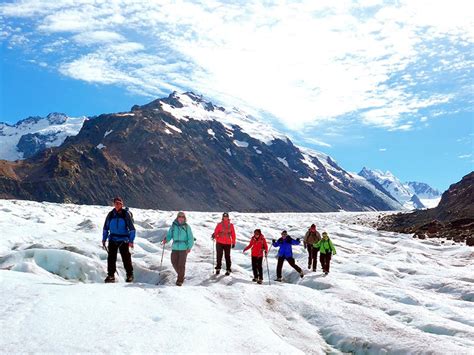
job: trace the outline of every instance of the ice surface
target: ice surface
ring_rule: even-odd
[[[403,353],[471,354],[474,347],[474,250],[464,245],[443,244],[438,240],[417,240],[408,235],[377,231],[353,223],[358,220],[367,221],[376,218],[377,213],[283,213],[261,214],[229,213],[237,231],[237,246],[232,252],[234,273],[229,277],[212,277],[212,243],[210,236],[222,213],[186,212],[197,241],[188,259],[185,285],[181,287],[174,286],[175,274],[170,265],[170,250],[166,248],[163,266],[160,270],[161,247],[159,243],[177,212],[132,209],[138,227],[133,258],[136,282],[129,285],[123,282],[124,270],[118,257],[119,283],[110,285],[101,283],[106,274],[106,253],[101,248],[101,226],[110,207],[0,200],[0,227],[3,232],[0,241],[0,350],[5,353],[31,352],[160,353],[180,352],[263,353],[311,353],[317,354],[350,352],[358,354]],[[268,285],[265,266],[265,285],[251,283],[250,255],[241,253],[255,228],[260,228],[269,241],[285,229],[294,237],[302,237],[310,223],[329,233],[337,249],[331,265],[331,272],[326,278],[321,274],[319,264],[317,273],[306,270],[306,254],[301,246],[293,248],[297,264],[304,268],[306,276],[302,279],[285,263],[283,274],[286,283]],[[272,247],[269,258],[271,280],[275,278],[276,250]]]

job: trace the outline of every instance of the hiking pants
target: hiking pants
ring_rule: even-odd
[[[252,256],[252,267],[254,278],[257,279],[263,280],[263,257],[256,257]]]
[[[128,242],[117,242],[109,239],[108,248],[108,256],[107,260],[108,266],[108,275],[113,277],[116,271],[117,252],[120,251],[124,267],[128,276],[133,274],[133,269],[132,265],[131,254],[129,250],[129,246]]]
[[[320,256],[320,260],[323,271],[324,272],[329,272],[332,253],[329,253],[323,254],[321,252]]]
[[[312,266],[313,271],[316,271],[317,263],[317,258],[319,249],[318,248],[314,248],[313,245],[309,244],[307,245],[308,257],[308,268],[311,268]]]
[[[297,264],[296,266],[295,260],[293,257],[287,258],[283,257],[279,257],[278,259],[277,268],[277,278],[281,278],[282,276],[282,270],[283,264],[285,260],[299,273],[303,272],[302,271],[302,270]]]
[[[216,265],[216,270],[220,270],[222,267],[222,260],[223,254],[225,254],[226,268],[226,270],[230,271],[231,269],[231,246],[230,244],[226,244],[216,243],[216,252],[217,256]]]
[[[182,283],[184,282],[185,272],[185,268],[187,257],[187,250],[172,250],[171,257],[171,262],[173,267],[177,274],[177,282]]]

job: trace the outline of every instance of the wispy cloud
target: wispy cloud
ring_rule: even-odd
[[[12,47],[24,45],[32,39],[44,57],[34,58],[39,62],[53,64],[64,75],[89,82],[123,86],[132,92],[147,96],[157,96],[172,90],[193,89],[219,101],[240,104],[269,113],[291,129],[328,122],[338,124],[347,116],[356,117],[363,124],[393,130],[409,130],[419,123],[427,120],[441,106],[461,100],[473,100],[466,92],[472,92],[472,79],[468,74],[473,65],[474,26],[470,12],[470,1],[453,0],[449,1],[328,1],[270,2],[250,1],[241,4],[217,1],[154,2],[146,0],[121,0],[112,2],[23,0],[0,5],[0,14],[9,28],[29,26],[35,30],[16,33],[3,29],[0,38]]]
[[[464,155],[459,155],[458,158],[463,159],[468,159],[472,157],[472,154],[462,154]]]
[[[384,152],[388,150],[385,148],[380,148],[379,150],[380,152]]]

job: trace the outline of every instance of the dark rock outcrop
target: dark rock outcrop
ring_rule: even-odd
[[[424,238],[438,237],[459,242],[466,242],[469,246],[474,236],[474,172],[472,172],[463,177],[461,181],[450,186],[448,190],[443,193],[440,203],[436,208],[418,211],[411,213],[402,213],[386,216],[378,220],[378,228],[382,230],[386,230],[403,233],[414,233],[414,236]]]

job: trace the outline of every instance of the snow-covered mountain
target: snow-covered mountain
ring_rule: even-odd
[[[363,178],[347,172],[326,154],[297,146],[286,136],[265,123],[235,108],[220,107],[191,92],[182,94],[174,92],[166,98],[159,99],[142,106],[135,106],[128,112],[105,114],[87,120],[78,134],[69,138],[57,149],[49,150],[35,160],[0,165],[0,173],[6,177],[0,180],[0,197],[94,204],[106,204],[112,195],[120,193],[134,206],[168,209],[266,211],[398,210],[402,208],[398,202],[377,189]]]
[[[365,178],[381,191],[392,197],[403,205],[406,209],[415,209],[432,208],[437,206],[441,198],[441,193],[425,183],[413,182],[403,183],[389,171],[384,172],[380,170],[373,170],[365,167],[360,171],[359,175]]]
[[[61,113],[51,113],[45,117],[29,117],[20,121],[14,125],[0,122],[0,159],[9,160],[15,160],[29,158],[38,152],[47,148],[60,146],[68,136],[74,136],[79,132],[86,118],[82,117],[73,118]]]
[[[372,213],[303,213],[253,214],[231,213],[237,234],[237,245],[232,251],[233,275],[213,278],[212,243],[210,236],[222,214],[189,212],[187,218],[196,239],[195,246],[188,257],[185,284],[181,287],[174,286],[175,274],[170,264],[170,248],[165,248],[163,265],[160,269],[162,248],[159,242],[175,217],[175,212],[133,209],[137,232],[133,257],[135,283],[127,284],[122,280],[125,274],[119,256],[118,263],[119,283],[103,284],[106,273],[106,252],[101,248],[102,224],[110,207],[88,206],[0,200],[0,230],[9,232],[0,239],[0,345],[3,353],[223,353],[336,354],[470,354],[474,346],[474,267],[471,249],[464,245],[414,239],[410,235],[379,231],[352,223],[358,220],[376,218]],[[256,227],[260,228],[268,240],[277,237],[284,228],[294,237],[301,237],[312,222],[331,236],[337,251],[331,262],[331,272],[326,278],[321,275],[319,260],[317,273],[306,270],[307,254],[301,245],[293,247],[296,263],[305,268],[306,276],[302,279],[285,263],[283,271],[285,282],[268,284],[266,264],[263,285],[252,283],[250,255],[241,253]],[[270,279],[275,279],[277,249],[272,248],[268,259]]]
[[[408,182],[404,185],[411,190],[411,192],[418,197],[423,205],[427,208],[432,208],[436,207],[439,203],[441,199],[441,192],[425,183],[417,182]]]

